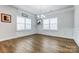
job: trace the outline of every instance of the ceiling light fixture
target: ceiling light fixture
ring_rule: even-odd
[[[42,21],[45,17],[45,15],[41,14],[42,15],[37,15],[36,17],[37,19],[37,23],[38,25],[41,24]]]

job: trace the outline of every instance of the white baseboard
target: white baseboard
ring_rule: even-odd
[[[40,34],[45,35],[52,36],[64,38],[71,39],[75,39],[72,37],[68,37],[64,36],[52,35],[41,33],[37,33],[35,34]]]
[[[9,40],[21,37],[27,36],[35,34],[36,33],[30,33],[32,34],[20,35],[9,35],[1,37],[0,36],[0,41],[2,41]]]

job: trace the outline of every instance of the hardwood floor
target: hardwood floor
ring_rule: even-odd
[[[48,36],[37,34],[33,35],[27,36],[26,37],[18,38],[10,40],[8,40],[0,42],[0,52],[3,53],[78,53],[79,52],[79,48],[78,47],[74,41],[75,40],[70,39],[55,37]]]

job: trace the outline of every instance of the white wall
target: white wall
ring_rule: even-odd
[[[8,39],[15,38],[20,36],[24,36],[32,34],[34,34],[36,30],[35,29],[35,22],[34,15],[31,14],[27,12],[20,10],[16,10],[18,9],[8,6],[4,6],[6,5],[2,6],[0,4],[0,13],[4,13],[12,15],[11,16],[11,23],[4,23],[0,21],[0,41]],[[28,17],[32,19],[32,30],[20,32],[16,32],[16,19],[17,15],[18,15],[22,14],[20,13],[23,12],[27,14],[28,15],[30,16]],[[1,20],[1,19],[0,18],[0,20]]]
[[[43,30],[43,29],[42,25],[39,25],[38,28],[38,32],[36,33],[42,34],[54,36],[56,36],[68,38],[73,38],[73,34],[74,22],[74,9],[72,8],[67,8],[69,9],[65,9],[53,12],[46,14],[44,14],[46,17],[47,18],[57,17],[58,19],[58,30],[56,31],[50,30],[52,31],[47,30]]]
[[[79,5],[75,6],[75,12],[74,25],[75,25],[74,28],[74,39],[78,46],[79,46]]]

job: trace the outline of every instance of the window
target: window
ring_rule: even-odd
[[[17,30],[24,30],[25,24],[24,26],[25,20],[23,17],[17,17]]]
[[[17,31],[26,30],[30,30],[31,28],[31,19],[24,17],[22,17],[18,16],[17,19]]]
[[[29,29],[27,30],[31,29],[31,19],[26,18],[25,21],[25,26],[26,30]]]
[[[49,19],[43,19],[43,29],[49,29]]]
[[[57,18],[52,18],[48,19],[43,19],[43,29],[48,30],[57,30]]]

